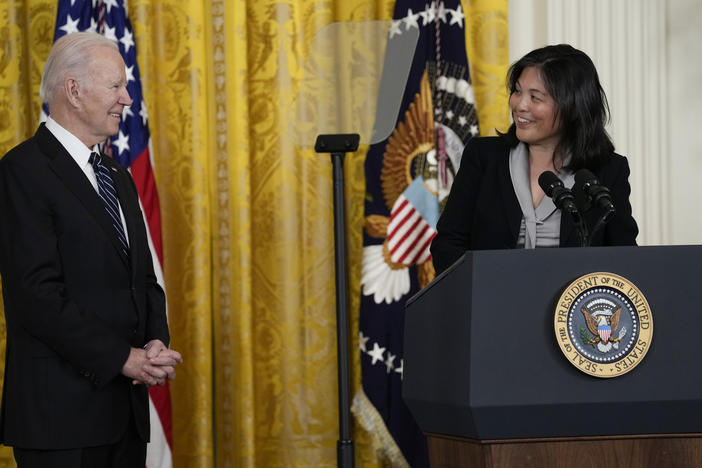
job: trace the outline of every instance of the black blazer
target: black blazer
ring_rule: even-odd
[[[110,158],[103,158],[111,170],[125,219],[130,246],[129,260],[120,250],[114,228],[97,193],[76,163],[54,136],[42,124],[35,135],[11,150],[0,162],[0,265],[7,331],[6,362],[0,421],[0,441],[6,445],[29,449],[63,449],[100,445],[115,442],[123,435],[132,413],[142,440],[147,441],[149,436],[148,390],[142,385],[134,385],[120,373],[132,347],[143,347],[150,339],[160,339],[168,346],[169,336],[165,312],[165,296],[156,281],[136,189],[129,173]]]
[[[516,247],[521,220],[523,215],[511,179],[509,169],[509,145],[500,137],[484,137],[470,139],[463,154],[460,168],[454,181],[446,204],[437,224],[437,233],[431,245],[432,258],[437,274],[447,268],[467,250],[496,249],[511,249]],[[616,215],[591,238],[591,246],[635,245],[638,229],[629,203],[630,187],[628,182],[629,170],[626,158],[614,153],[607,157],[603,165],[593,171],[601,183],[610,189]],[[561,216],[560,247],[574,247],[579,245],[579,239],[574,224],[569,216]],[[585,214],[585,220],[591,228],[602,213],[594,208]],[[585,194],[574,191],[577,206],[582,210],[585,204]]]

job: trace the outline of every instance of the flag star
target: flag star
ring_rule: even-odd
[[[393,364],[396,357],[397,356],[393,355],[389,352],[388,351],[388,356],[386,360],[385,361],[386,369],[388,374],[392,372],[394,368],[394,364]]]
[[[68,15],[67,16],[66,23],[62,26],[59,29],[63,31],[67,34],[78,32],[78,25],[80,18],[73,20],[70,14]]]
[[[442,22],[446,23],[447,21],[447,10],[444,5],[444,2],[441,2],[438,6],[438,16]]]
[[[396,35],[401,35],[402,33],[401,29],[400,28],[402,21],[403,20],[394,20],[391,22],[389,34],[390,34],[390,38],[391,38]]]
[[[120,130],[117,138],[113,141],[113,145],[118,148],[118,154],[121,155],[124,150],[129,150],[129,138],[126,134],[125,136],[121,130]]]
[[[141,102],[141,107],[139,113],[142,119],[143,125],[146,126],[148,119],[148,117],[145,104],[143,100]]]
[[[128,67],[125,66],[126,79],[126,83],[128,83],[131,81],[135,81],[134,74],[133,76],[134,65]]]
[[[453,111],[449,110],[446,112],[446,116],[448,120],[452,119],[454,115]]]
[[[477,125],[471,125],[470,129],[470,133],[474,136],[479,134],[479,130]]]
[[[111,27],[111,28],[105,24],[105,26],[103,34],[106,38],[111,40],[116,43],[118,41],[115,32],[116,27]]]
[[[97,23],[94,18],[91,18],[90,21],[90,25],[86,30],[86,31],[93,32],[97,32]]]
[[[434,9],[433,4],[431,5],[426,5],[425,9],[423,12],[419,13],[422,18],[422,25],[425,26],[430,23],[434,21],[435,17]]]
[[[451,14],[451,20],[449,24],[452,25],[457,23],[462,29],[463,25],[463,20],[465,16],[462,11],[460,3],[455,10],[453,10],[449,9],[449,13]]]
[[[135,45],[132,32],[126,28],[125,28],[123,37],[118,41],[123,44],[125,51],[125,53],[128,53],[130,47]]]
[[[122,117],[122,121],[125,121],[127,117],[133,117],[134,114],[133,113],[131,110],[130,106],[126,106],[123,108]]]
[[[467,120],[466,116],[461,115],[458,119],[458,121],[459,125],[463,126],[467,124]]]
[[[377,361],[379,361],[384,362],[383,355],[385,351],[385,347],[380,347],[378,343],[376,341],[373,345],[373,350],[367,353],[372,357],[372,365],[375,365]]]
[[[401,359],[400,362],[400,366],[396,368],[395,367],[395,372],[400,374],[401,379],[403,379],[403,359]]]
[[[412,27],[414,27],[418,29],[419,27],[417,20],[420,15],[419,13],[415,13],[410,9],[408,9],[408,11],[407,15],[403,20],[405,24],[406,30],[408,30]]]
[[[104,4],[106,7],[108,15],[109,14],[111,10],[111,7],[119,8],[117,1],[118,0],[104,0]]]
[[[359,332],[359,346],[360,348],[363,352],[367,352],[367,349],[366,344],[369,339],[369,337],[364,336],[362,332],[360,330]]]

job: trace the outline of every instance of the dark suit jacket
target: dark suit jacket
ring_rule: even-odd
[[[75,161],[42,124],[34,136],[12,149],[0,162],[0,265],[7,331],[6,362],[0,421],[0,440],[4,444],[27,449],[61,449],[101,445],[117,441],[126,429],[132,412],[140,435],[147,442],[149,435],[148,390],[142,385],[134,386],[120,371],[133,347],[141,347],[151,339],[160,339],[168,346],[169,337],[165,312],[165,295],[156,280],[135,186],[128,172],[109,158],[103,158],[110,167],[125,218],[130,245],[129,261],[120,250],[114,228],[97,193]]]
[[[447,202],[437,225],[437,233],[431,245],[433,261],[437,274],[447,268],[467,250],[496,249],[511,249],[516,247],[521,220],[523,215],[511,181],[509,169],[510,146],[500,137],[471,138],[464,151],[460,168],[452,186]],[[610,189],[616,215],[591,238],[591,246],[635,245],[638,229],[633,217],[629,200],[630,188],[628,181],[629,169],[626,158],[613,153],[607,157],[603,165],[593,171],[601,183]],[[560,247],[580,246],[577,231],[571,218],[565,215],[561,217]],[[596,207],[585,214],[585,220],[591,228],[602,213]],[[585,204],[585,194],[574,190],[576,204],[582,212]]]

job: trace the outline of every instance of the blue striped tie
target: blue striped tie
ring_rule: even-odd
[[[103,202],[106,210],[110,217],[125,256],[129,257],[129,249],[121,219],[119,208],[119,203],[113,181],[108,168],[102,163],[100,154],[92,152],[89,161],[93,168],[96,175],[99,195]]]

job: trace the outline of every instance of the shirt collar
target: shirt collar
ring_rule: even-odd
[[[86,146],[80,139],[67,130],[49,116],[46,121],[45,126],[56,138],[72,157],[81,168],[86,166],[91,153],[93,152],[99,152],[99,148],[97,144],[91,149]]]
[[[534,248],[536,244],[536,225],[541,224],[556,211],[556,206],[550,197],[544,196],[538,206],[534,209],[529,172],[529,159],[528,146],[521,141],[517,146],[511,149],[509,157],[509,165],[510,175],[516,196],[520,206],[525,224],[525,248]],[[574,174],[569,170],[562,168],[557,174],[566,188],[572,188],[574,184]],[[567,165],[573,156],[567,151],[563,161],[563,166]]]

